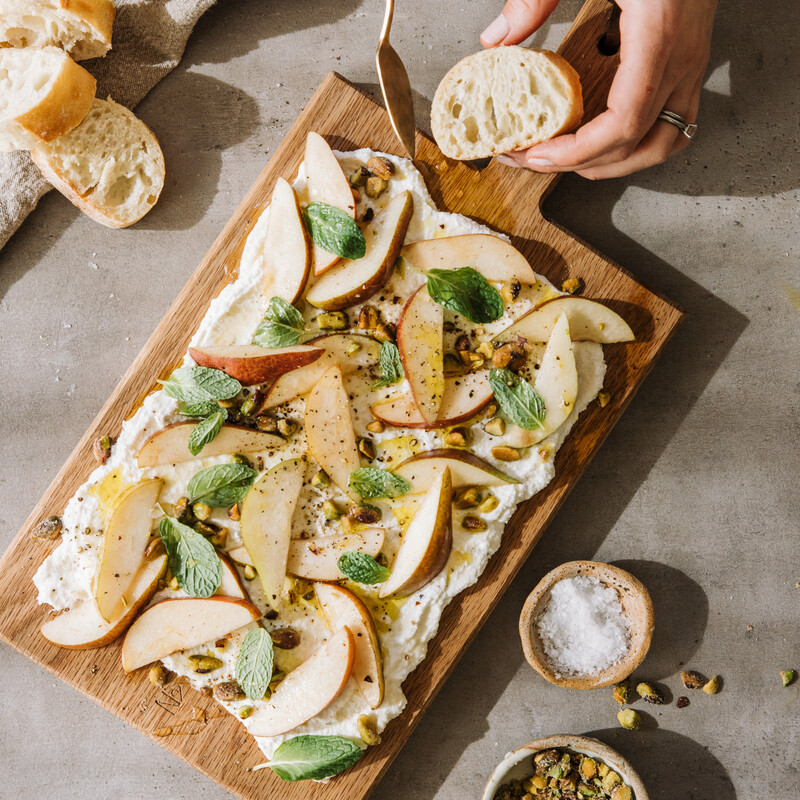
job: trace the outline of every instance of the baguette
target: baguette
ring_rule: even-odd
[[[512,46],[488,49],[469,56],[458,63],[446,74],[436,91],[431,110],[432,133],[443,154],[458,160],[477,159],[526,148],[572,129],[579,124],[583,113],[581,86],[578,74],[568,62],[555,53]]]
[[[89,112],[79,126],[61,138],[31,151],[32,158],[49,182],[92,219],[112,228],[127,227],[142,218],[156,203],[164,184],[165,169],[163,155],[156,137],[145,124],[126,108],[111,101],[95,99]]]
[[[52,141],[73,129],[87,115],[95,94],[96,81],[85,69],[78,65],[63,51],[55,47],[32,48],[0,48],[0,150],[27,149]]]
[[[111,47],[112,31],[116,10],[112,0],[0,0],[0,47],[56,46],[68,52],[75,61],[104,56]]]

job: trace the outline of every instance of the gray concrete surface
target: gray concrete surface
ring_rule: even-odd
[[[697,140],[679,159],[635,177],[598,184],[567,177],[549,200],[548,213],[687,310],[688,320],[376,792],[375,800],[474,799],[502,753],[541,734],[593,732],[631,758],[655,800],[754,800],[797,797],[800,737],[800,686],[781,689],[779,669],[800,667],[798,561],[800,433],[799,271],[797,97],[799,6],[777,0],[721,2]],[[53,192],[0,254],[0,547],[11,539],[327,71],[333,69],[360,83],[374,86],[373,49],[383,5],[377,0],[276,1],[222,0],[198,25],[181,66],[150,94],[138,111],[161,137],[168,166],[168,183],[157,208],[133,230],[114,233],[91,222]],[[618,729],[610,692],[572,693],[548,685],[526,665],[515,631],[525,595],[548,569],[574,557],[620,562],[646,582],[655,600],[658,632],[641,674],[663,682],[675,698],[683,693],[678,674],[684,665],[724,676],[724,689],[714,698],[694,692],[689,708],[648,709],[646,729],[635,734]],[[0,693],[0,797],[36,800],[223,800],[227,793],[6,646],[1,646],[3,689]],[[492,0],[401,1],[394,42],[409,66],[423,127],[427,103],[447,67],[478,46],[477,35],[501,6]],[[564,0],[536,43],[557,44],[580,3]]]

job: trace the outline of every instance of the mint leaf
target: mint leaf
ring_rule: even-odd
[[[531,430],[543,427],[546,410],[544,401],[529,382],[506,369],[491,369],[489,377],[490,385],[504,415],[513,423],[523,428]]]
[[[197,424],[190,437],[188,443],[188,448],[192,455],[196,456],[201,452],[205,445],[212,441],[219,432],[224,422],[227,418],[227,412],[223,409],[218,407],[218,411],[214,412]]]
[[[258,473],[255,469],[247,465],[236,463],[227,463],[212,466],[201,470],[192,477],[187,486],[187,492],[191,503],[202,502],[212,507],[221,508],[229,508],[243,500]]]
[[[179,403],[178,412],[185,416],[195,418],[205,418],[218,411],[220,407],[217,403],[211,402],[192,403],[194,404]]]
[[[306,735],[291,738],[280,745],[273,754],[272,761],[265,765],[271,769],[284,781],[294,781],[310,779],[319,780],[336,775],[357,763],[364,753],[352,740],[339,736],[322,736]]]
[[[363,234],[353,218],[337,207],[319,202],[312,202],[306,208],[303,213],[305,224],[315,244],[327,251],[351,260],[359,259],[365,255],[366,249],[366,242]]]
[[[374,389],[381,388],[396,383],[404,377],[404,371],[399,351],[396,345],[390,342],[384,342],[381,347],[379,358],[379,366],[381,374],[381,378],[374,382],[371,388]]]
[[[305,322],[300,312],[293,306],[278,296],[271,298],[265,315],[255,332],[252,339],[253,344],[267,348],[286,347],[296,345],[305,328]]]
[[[503,314],[503,302],[499,292],[476,270],[470,266],[454,269],[431,269],[426,271],[428,293],[433,300],[447,309],[457,313],[474,323],[487,323],[499,319]]]
[[[347,551],[338,558],[337,565],[340,571],[353,581],[362,584],[371,585],[385,582],[390,576],[390,570],[378,563],[373,557],[366,553],[355,551]]]
[[[272,678],[274,653],[272,640],[268,632],[259,626],[248,632],[238,653],[235,668],[236,679],[248,698],[253,701],[261,700],[266,693]]]
[[[242,387],[240,383],[220,370],[196,366],[191,367],[182,367],[174,371],[167,381],[162,381],[162,388],[167,395],[188,406],[232,398],[238,394]]]
[[[376,467],[364,467],[353,471],[349,478],[349,487],[363,498],[394,498],[399,497],[411,491],[412,485],[403,477]]]
[[[183,590],[190,596],[204,598],[211,597],[219,587],[222,579],[222,568],[220,559],[213,546],[200,534],[172,517],[166,516],[160,523],[159,532],[167,552],[169,567]]]

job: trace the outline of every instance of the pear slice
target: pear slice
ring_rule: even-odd
[[[341,310],[366,300],[382,288],[391,275],[413,214],[413,195],[408,191],[403,191],[391,199],[387,205],[364,230],[366,245],[365,256],[356,260],[344,259],[319,278],[306,294],[306,299],[311,305],[327,310]]]
[[[443,308],[429,297],[426,286],[422,286],[412,296],[407,303],[400,318],[397,330],[397,346],[416,406],[428,426],[435,425],[445,390],[443,356]]]
[[[521,336],[531,342],[547,342],[560,316],[566,313],[572,341],[592,341],[600,343],[609,343],[633,341],[636,337],[628,324],[617,314],[601,303],[584,298],[568,296],[549,300],[524,316],[497,337],[505,341]]]
[[[466,450],[448,449],[443,448],[420,452],[407,459],[394,469],[394,473],[408,480],[412,487],[412,493],[425,492],[432,483],[436,475],[446,467],[450,468],[453,490],[469,486],[498,486],[519,483],[519,480],[503,472],[478,456]]]
[[[276,611],[280,611],[280,602],[285,578],[291,531],[292,518],[302,489],[305,472],[305,462],[299,458],[281,462],[260,477],[246,495],[241,507],[241,531],[243,543],[258,573],[267,602]]]
[[[290,544],[287,568],[287,572],[302,579],[318,581],[337,581],[347,578],[338,568],[338,558],[346,551],[364,552],[374,557],[381,551],[384,541],[384,531],[380,528],[366,528],[361,530],[347,533],[303,539],[293,539]]]
[[[129,607],[134,603],[128,593],[134,578],[145,562],[144,551],[149,541],[153,523],[153,511],[163,486],[163,481],[159,479],[142,481],[124,490],[114,501],[106,518],[101,559],[94,585],[94,594],[98,609],[103,619],[110,622],[115,618],[120,602]]]
[[[258,452],[275,449],[285,446],[287,440],[280,436],[237,425],[223,425],[216,437],[204,447],[198,456],[192,455],[188,448],[188,442],[197,424],[196,422],[183,422],[170,425],[156,432],[144,443],[137,457],[138,466],[142,468],[174,464],[200,458],[241,453]]]
[[[451,507],[452,481],[449,467],[445,467],[436,477],[419,505],[416,512],[404,534],[394,561],[390,577],[380,587],[380,597],[384,598],[394,594],[408,595],[422,588],[436,577],[447,564],[452,546],[452,520]]]
[[[324,583],[314,583],[314,590],[323,613],[333,631],[346,627],[353,633],[355,644],[355,656],[352,673],[363,696],[371,708],[376,709],[383,700],[384,684],[381,651],[375,623],[369,610],[355,594],[341,586]]]
[[[354,219],[356,215],[356,204],[347,178],[344,174],[335,155],[323,137],[314,132],[309,132],[306,141],[304,165],[307,183],[308,201],[325,203],[337,207]],[[311,261],[314,275],[320,275],[339,261],[339,256],[325,250],[312,242],[311,247]]]
[[[474,416],[492,400],[493,395],[489,382],[489,374],[488,369],[459,376],[446,376],[444,392],[436,421],[432,425],[427,422],[418,408],[411,393],[407,392],[372,404],[369,409],[374,417],[388,424],[398,427],[423,428],[439,428],[458,423]]]
[[[541,441],[560,427],[571,413],[577,397],[578,377],[567,315],[563,312],[555,323],[542,359],[535,382],[534,387],[545,403],[545,415],[542,428],[530,430],[511,424],[507,426],[503,441],[506,445],[517,448],[530,446]]]
[[[305,345],[299,345],[277,348],[264,348],[257,345],[221,345],[189,348],[189,354],[199,366],[220,370],[247,386],[272,381],[284,374],[312,363],[321,357],[324,352],[321,348]]]
[[[327,370],[319,379],[312,389],[306,401],[304,418],[307,443],[311,455],[339,488],[355,501],[361,499],[349,488],[349,478],[352,472],[360,467],[360,459],[349,404],[349,399],[344,387],[340,367],[334,366]]]
[[[225,596],[244,599],[250,599],[241,578],[233,562],[229,556],[223,553],[218,553],[222,567],[222,576],[220,585],[214,595]]]
[[[285,374],[276,380],[269,389],[260,410],[272,408],[296,397],[307,395],[322,375],[332,366],[339,365],[346,385],[349,376],[358,373],[366,375],[368,367],[372,367],[378,363],[380,352],[380,344],[368,336],[348,334],[329,334],[317,338],[308,343],[325,350],[324,355],[313,363]]]
[[[323,645],[307,660],[295,669],[280,683],[268,702],[260,705],[245,723],[249,733],[254,736],[275,736],[288,732],[317,715],[341,693],[350,677],[355,657],[355,644],[352,632],[345,626]]]
[[[454,269],[466,266],[473,267],[489,281],[502,282],[516,280],[524,284],[534,284],[537,280],[537,276],[524,256],[508,242],[494,235],[481,233],[461,235],[424,240],[405,246],[400,254],[407,263],[421,270],[438,269]]]
[[[122,643],[122,667],[127,673],[179,651],[195,647],[218,639],[260,618],[262,614],[257,607],[247,600],[223,596],[214,596],[207,598],[185,598],[164,600],[152,606],[142,613],[129,629]]]
[[[267,301],[276,295],[292,305],[301,297],[311,272],[310,241],[304,225],[301,211],[295,191],[285,179],[278,177],[271,196],[267,226],[262,252],[263,258],[264,280],[261,291]]]
[[[158,589],[159,582],[166,572],[167,556],[164,554],[152,560],[146,561],[134,577],[127,593],[129,605],[125,607],[121,602],[109,622],[102,618],[94,598],[85,601],[43,624],[41,630],[42,635],[53,644],[70,649],[90,649],[102,647],[110,643],[120,636],[152,598]]]

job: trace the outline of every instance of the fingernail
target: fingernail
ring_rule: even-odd
[[[499,163],[512,167],[520,168],[520,164],[513,158],[509,156],[505,155],[498,155],[496,158]]]
[[[528,158],[527,161],[528,164],[533,167],[550,167],[554,166],[552,162],[546,159],[542,158]]]
[[[501,14],[484,30],[480,37],[481,41],[485,46],[490,47],[496,46],[505,39],[509,31],[509,24],[504,16]]]

